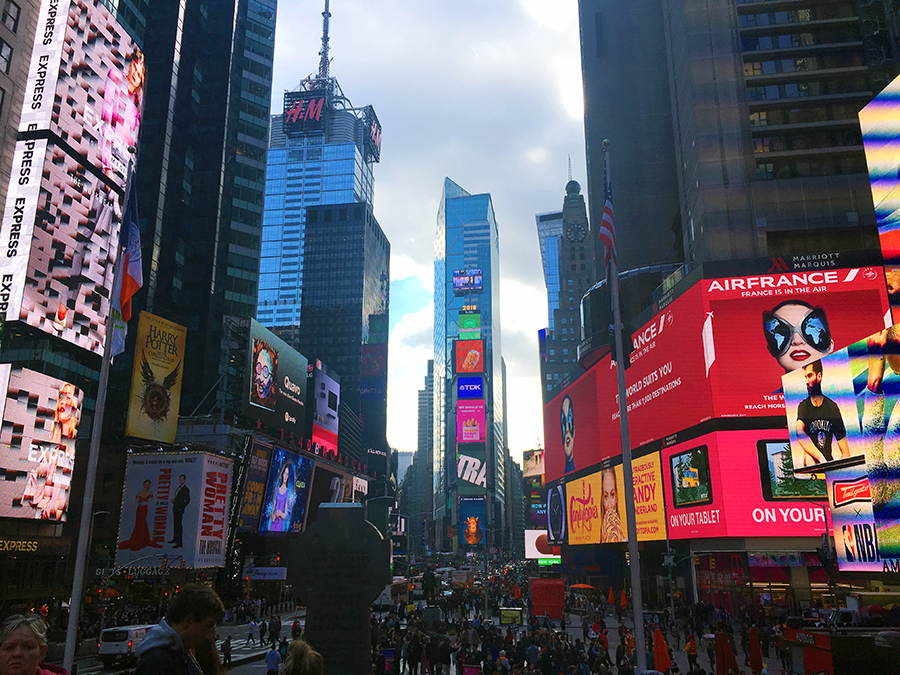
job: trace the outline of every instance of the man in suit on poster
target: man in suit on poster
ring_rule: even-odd
[[[190,491],[186,484],[186,475],[182,473],[179,477],[179,485],[176,489],[175,494],[172,500],[173,506],[173,539],[167,542],[174,545],[174,548],[179,548],[183,546],[183,525],[182,521],[184,513],[190,501]]]

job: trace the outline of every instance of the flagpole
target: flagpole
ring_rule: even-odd
[[[612,254],[609,261],[610,271],[607,281],[611,288],[616,354],[619,411],[628,542],[629,562],[633,600],[635,646],[638,672],[647,669],[641,580],[633,483],[632,459],[627,410],[623,339],[618,277],[617,256]],[[604,139],[602,143],[604,150],[605,174],[608,182],[610,177],[609,160],[609,139]]]
[[[114,299],[111,293],[109,303],[109,309],[105,324],[106,330],[95,409],[92,423],[91,438],[80,523],[69,610],[64,657],[64,668],[72,673],[78,644],[77,636],[81,610],[85,573],[92,531],[92,512],[103,420],[107,393],[115,321],[113,309]],[[129,159],[125,196],[122,212],[123,216],[121,227],[128,227],[125,221],[133,172],[133,160]],[[122,273],[125,250],[117,240],[118,253],[114,267],[113,289],[118,278]]]

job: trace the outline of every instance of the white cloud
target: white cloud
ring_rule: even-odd
[[[418,391],[424,387],[424,378],[427,371],[427,361],[433,357],[432,331],[434,310],[432,303],[418,312],[405,315],[394,328],[389,337],[388,416],[387,425],[387,437],[391,446],[403,451],[417,451]]]

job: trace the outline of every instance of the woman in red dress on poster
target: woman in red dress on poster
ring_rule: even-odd
[[[138,502],[135,515],[135,521],[132,533],[129,539],[119,543],[118,548],[135,551],[148,547],[157,548],[162,548],[162,545],[154,541],[150,536],[147,520],[149,500],[153,498],[153,493],[150,491],[151,481],[146,479],[143,483],[143,489],[136,494],[136,498]]]

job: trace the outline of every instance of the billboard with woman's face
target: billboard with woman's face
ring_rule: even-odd
[[[298,533],[302,530],[306,514],[313,470],[313,462],[310,458],[276,447],[274,450],[266,493],[259,519],[259,531],[263,533]]]

